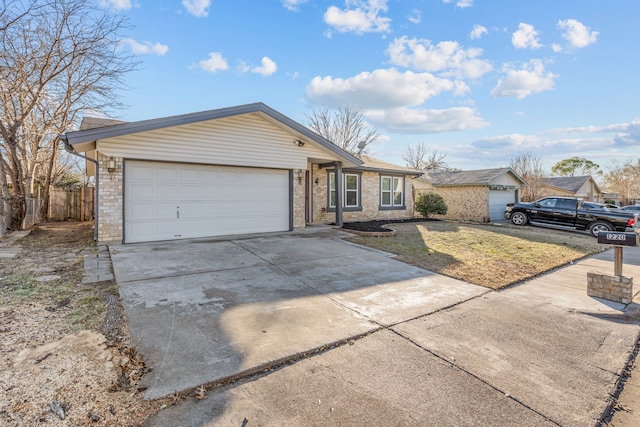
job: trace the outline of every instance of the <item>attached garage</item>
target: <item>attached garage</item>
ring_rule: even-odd
[[[289,118],[261,103],[233,107],[135,122],[126,122],[97,118],[84,118],[80,130],[61,135],[65,146],[73,154],[83,153],[87,163],[87,174],[94,177],[96,188],[96,224],[94,238],[100,242],[131,243],[283,231],[305,227],[312,191],[320,191],[319,180],[309,177],[309,171],[320,168],[356,168],[363,164],[361,160]]]
[[[124,174],[124,242],[128,243],[265,232],[286,231],[290,229],[290,186],[289,171],[285,170],[140,161],[125,161]]]

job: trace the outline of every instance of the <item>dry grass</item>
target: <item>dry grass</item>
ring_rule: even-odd
[[[352,242],[397,254],[398,259],[416,266],[471,283],[494,289],[498,289],[531,277],[589,255],[599,252],[603,249],[593,237],[577,233],[534,227],[520,227],[484,225],[476,225],[434,221],[425,223],[393,224],[389,226],[398,232],[394,237],[358,237],[348,238]]]

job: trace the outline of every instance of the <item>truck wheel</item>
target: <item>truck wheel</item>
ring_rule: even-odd
[[[516,212],[511,215],[511,222],[515,225],[520,225],[518,226],[524,225],[528,223],[528,218],[526,214],[521,212]]]
[[[613,227],[610,223],[599,221],[595,221],[597,222],[592,223],[589,228],[589,232],[595,237],[598,237],[598,233],[601,231],[613,231]]]

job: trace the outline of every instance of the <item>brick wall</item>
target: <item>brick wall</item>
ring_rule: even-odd
[[[453,219],[460,219],[484,222],[488,220],[489,215],[488,211],[489,203],[489,191],[487,186],[452,186],[450,187],[437,187],[432,190],[416,190],[416,197],[421,192],[433,192],[442,196],[448,208],[446,215],[434,215],[434,218]],[[416,212],[415,217],[422,216]]]
[[[293,224],[294,228],[298,228],[305,227],[306,223],[305,214],[305,186],[306,188],[305,179],[305,170],[293,170]],[[298,177],[298,173],[302,177],[299,181]]]
[[[107,169],[107,163],[111,158],[98,153],[99,171],[100,178],[99,185],[99,193],[98,210],[99,214],[98,229],[98,241],[106,243],[109,242],[121,242],[123,237],[123,163],[122,158],[113,158],[119,166],[117,170],[111,173]]]
[[[405,177],[405,183],[404,192],[406,209],[402,210],[380,210],[380,178],[381,174],[377,172],[362,172],[360,182],[361,211],[344,211],[342,219],[346,222],[375,220],[382,219],[395,219],[412,218],[414,207],[411,180],[410,176]],[[328,212],[328,200],[327,196],[328,186],[327,169],[321,169],[316,165],[312,165],[312,178],[310,183],[313,189],[312,194],[312,202],[313,222],[318,223],[335,223],[335,212]],[[315,183],[316,178],[320,178],[318,184]]]
[[[590,296],[600,298],[625,304],[629,304],[633,296],[633,278],[622,276],[612,276],[600,273],[590,272],[587,275],[587,294]]]

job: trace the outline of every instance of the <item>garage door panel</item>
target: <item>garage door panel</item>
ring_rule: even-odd
[[[275,231],[285,231],[289,229],[289,172],[285,170],[273,170],[233,167],[162,163],[138,161],[127,161],[125,165],[125,242],[136,242]]]
[[[194,201],[198,200],[202,197],[199,185],[195,184],[185,185],[181,184],[178,188],[177,195],[177,200],[182,201]]]
[[[504,211],[507,203],[511,203],[515,202],[515,190],[503,191],[491,190],[489,193],[489,211],[490,221],[494,221],[504,219]]]
[[[159,183],[154,183],[153,189],[154,201],[159,202],[169,202],[174,203],[177,197],[178,193],[178,186],[174,184],[173,185],[168,183],[163,184]]]

